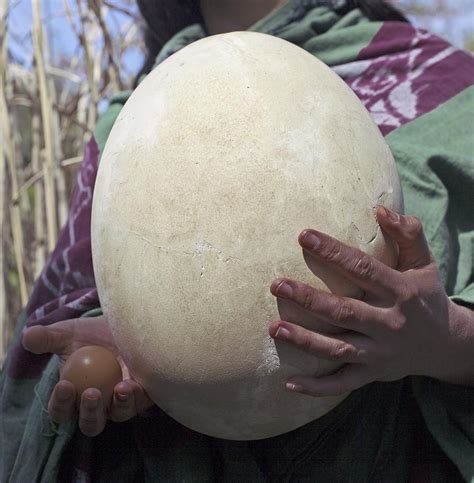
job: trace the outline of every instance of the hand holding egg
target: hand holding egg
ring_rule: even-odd
[[[79,410],[81,397],[84,391],[89,388],[96,388],[101,391],[104,408],[108,408],[112,401],[115,386],[122,381],[122,370],[118,361],[112,352],[101,346],[84,346],[73,353],[67,360],[63,368],[61,379],[69,381],[74,385],[76,391],[77,399],[76,403]]]
[[[141,386],[127,374],[129,370],[123,365],[124,380],[122,380],[122,369],[115,356],[118,352],[104,316],[65,320],[46,326],[36,326],[26,329],[23,335],[23,344],[25,349],[36,354],[53,353],[60,357],[60,380],[54,388],[48,403],[48,411],[54,422],[61,423],[78,418],[78,424],[81,431],[88,436],[98,435],[104,428],[108,419],[119,422],[129,420],[153,404]]]

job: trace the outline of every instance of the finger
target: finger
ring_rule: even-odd
[[[104,409],[101,392],[97,389],[93,388],[89,388],[82,392],[79,415],[79,422],[78,420],[79,427],[84,435],[92,437],[101,433],[105,427],[106,421]]]
[[[271,324],[269,331],[270,336],[274,338],[291,344],[299,349],[317,357],[327,360],[342,363],[369,363],[370,353],[371,340],[365,336],[350,334],[340,334],[334,337],[328,337],[304,328],[295,324],[284,321],[278,321]]]
[[[136,411],[138,415],[154,405],[154,402],[150,398],[145,390],[141,385],[134,381],[130,380],[130,384],[132,385],[135,401]]]
[[[355,364],[348,364],[332,375],[317,378],[302,376],[296,376],[289,379],[286,384],[287,390],[317,397],[336,396],[342,395],[353,391],[375,380],[366,366]]]
[[[114,390],[114,398],[110,414],[109,416],[111,420],[118,422],[122,422],[130,419],[143,412],[154,404],[147,394],[143,387],[134,380],[129,379],[118,384]]]
[[[124,381],[115,386],[113,400],[109,415],[109,417],[112,421],[119,422],[123,422],[133,418],[137,414],[133,390],[128,381]]]
[[[62,355],[61,354],[65,353],[70,341],[70,333],[64,330],[58,329],[54,323],[49,326],[34,326],[24,330],[22,342],[25,349],[36,354],[53,353]]]
[[[355,248],[350,247],[335,239],[327,235],[312,229],[307,229],[302,232],[299,237],[299,243],[308,254],[314,257],[320,262],[338,272],[368,293],[382,295],[393,294],[400,281],[400,274],[396,271],[391,269],[376,259]]]
[[[277,297],[277,307],[280,321],[282,320],[296,324],[324,335],[334,334],[343,332],[346,330],[328,323],[313,313],[301,307],[290,299],[286,299],[281,297]]]
[[[291,300],[304,310],[311,313],[319,320],[338,327],[354,331],[371,336],[375,335],[379,332],[381,327],[385,326],[385,312],[364,302],[354,299],[338,296],[318,290],[306,284],[289,279],[276,279],[271,286],[271,293],[277,297]]]
[[[74,418],[76,411],[75,407],[76,393],[74,385],[70,382],[65,380],[61,380],[56,385],[49,400],[48,407],[48,413],[53,420],[58,423],[64,423]]]
[[[422,223],[417,217],[401,215],[380,205],[377,209],[377,219],[382,229],[398,244],[399,250],[399,261],[397,269],[400,271],[404,271],[425,266],[431,263],[433,259],[428,243],[424,234]]]
[[[135,381],[126,380],[116,385],[114,389],[114,395],[109,417],[112,421],[119,422],[123,422],[133,418],[138,414],[137,409],[134,392],[134,388],[132,384]]]

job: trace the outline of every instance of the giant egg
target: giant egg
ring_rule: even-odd
[[[326,414],[348,395],[316,398],[286,391],[285,379],[296,374],[319,375],[335,372],[339,366],[272,340],[268,334],[269,323],[291,312],[270,293],[271,282],[278,277],[289,277],[335,293],[358,297],[358,288],[304,256],[297,240],[302,229],[315,227],[394,266],[397,254],[376,223],[374,209],[378,203],[401,212],[402,200],[399,180],[390,150],[361,102],[339,77],[318,59],[287,41],[259,33],[237,32],[204,38],[178,51],[150,73],[133,93],[115,122],[102,155],[94,193],[92,225],[93,260],[100,301],[120,352],[131,371],[157,405],[184,426],[215,437],[238,440],[262,439],[288,432]],[[302,320],[303,325],[323,331],[331,329]]]

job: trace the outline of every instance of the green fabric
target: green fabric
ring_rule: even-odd
[[[406,211],[419,215],[424,224],[425,231],[448,292],[454,301],[474,306],[474,281],[473,277],[474,243],[474,138],[472,126],[472,116],[474,101],[474,87],[468,89],[436,109],[393,132],[386,138],[396,159],[403,187]],[[416,397],[429,429],[443,449],[457,465],[466,480],[474,479],[474,389],[454,386],[426,378],[414,378],[413,384]]]
[[[473,411],[474,391],[472,387],[455,386],[431,379],[425,378],[413,378],[414,394],[430,432],[435,438],[441,448],[456,465],[466,481],[474,482],[474,420]]]
[[[48,402],[52,389],[58,381],[59,360],[55,355],[48,365],[40,381],[35,388],[35,399],[31,405],[24,431],[18,434],[23,435],[18,453],[22,455],[21,460],[17,460],[9,475],[12,482],[35,481],[48,483],[55,480],[58,470],[57,462],[61,455],[65,446],[73,436],[76,426],[74,422],[58,425],[49,418],[47,408]],[[40,445],[37,437],[33,437],[40,430]],[[17,381],[22,384],[26,381]]]
[[[2,371],[0,382],[0,394],[14,394],[16,399],[8,404],[2,404],[2,411],[0,417],[1,433],[4,439],[0,445],[0,481],[25,482],[47,482],[56,481],[59,466],[58,462],[65,447],[74,434],[76,424],[72,422],[59,426],[50,420],[47,410],[49,397],[59,377],[59,358],[55,356],[50,361],[39,382],[35,379],[13,379]],[[16,326],[13,340],[17,340],[25,326],[26,320],[26,315],[23,311]],[[22,395],[29,399],[33,392],[35,397],[32,403],[21,399]],[[9,453],[14,450],[14,454]]]
[[[474,165],[473,161],[474,149],[474,139],[472,123],[472,115],[474,103],[474,87],[471,87],[437,108],[391,133],[386,138],[394,155],[401,178],[404,195],[406,212],[418,215],[423,222],[426,235],[435,257],[448,293],[456,301],[474,305]]]
[[[100,118],[94,130],[94,137],[98,145],[100,153],[102,153],[113,125],[123,106],[131,94],[132,91],[125,91],[112,97],[105,113]]]

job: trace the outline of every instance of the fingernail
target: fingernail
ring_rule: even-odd
[[[275,334],[275,338],[281,339],[285,339],[289,338],[290,334],[290,331],[284,327],[280,325]]]
[[[128,400],[129,398],[129,394],[123,393],[116,393],[116,397],[121,401],[124,402]]]
[[[385,214],[388,219],[394,223],[396,223],[398,222],[400,218],[399,214],[385,207],[383,207]]]
[[[286,282],[282,281],[278,286],[276,291],[278,296],[282,297],[283,298],[290,298],[293,294],[293,290],[291,286]]]
[[[298,384],[287,382],[286,385],[287,390],[294,392],[302,392],[304,387]]]
[[[99,405],[99,399],[94,397],[95,398],[92,398],[86,397],[85,400],[86,407],[89,409],[96,409]]]
[[[302,239],[302,244],[305,248],[312,249],[316,249],[319,245],[320,244],[320,240],[318,236],[317,236],[312,232],[307,231],[304,235]]]

